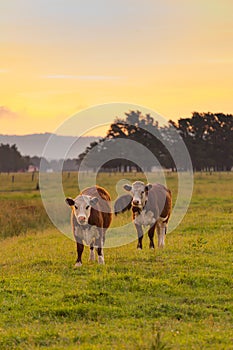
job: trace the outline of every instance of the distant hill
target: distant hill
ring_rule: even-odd
[[[0,134],[0,144],[7,144],[11,145],[16,144],[19,151],[22,155],[27,155],[31,157],[36,156],[40,157],[46,144],[50,137],[53,137],[53,147],[51,151],[51,148],[47,159],[58,159],[62,158],[61,154],[64,154],[64,150],[70,150],[67,157],[72,158],[77,158],[79,154],[83,152],[88,145],[92,142],[97,140],[101,137],[81,137],[65,136],[57,135],[49,133],[44,133],[42,134],[16,135],[4,135]]]

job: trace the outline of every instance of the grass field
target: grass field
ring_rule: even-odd
[[[102,266],[88,262],[88,248],[84,252],[84,265],[79,269],[73,269],[76,255],[74,242],[58,232],[49,222],[41,202],[39,192],[35,190],[36,182],[32,182],[28,175],[16,174],[13,192],[9,192],[12,186],[10,176],[1,174],[0,193],[0,238],[0,349],[81,349],[127,349],[131,350],[194,349],[233,349],[233,209],[233,174],[228,173],[204,174],[195,174],[195,185],[191,204],[187,214],[178,228],[167,236],[166,247],[162,250],[151,251],[148,247],[148,238],[144,237],[144,250],[136,251],[136,242],[123,247],[105,250],[106,265]],[[120,180],[120,175],[111,175],[104,174],[97,178],[97,183],[107,188],[114,198],[114,184]],[[68,178],[65,173],[63,181],[66,195],[76,195],[74,173]],[[177,181],[175,175],[169,174],[167,178],[168,184],[176,195]],[[117,219],[120,223],[128,220],[127,214]],[[129,175],[131,181],[137,175]]]

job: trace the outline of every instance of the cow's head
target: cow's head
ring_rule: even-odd
[[[127,191],[131,192],[132,196],[133,196],[132,203],[133,206],[142,209],[145,205],[148,199],[148,191],[151,189],[152,185],[150,184],[145,185],[144,183],[140,181],[137,181],[132,184],[133,185],[127,185],[129,184],[124,185],[124,189]]]
[[[92,197],[85,195],[80,195],[74,199],[70,198],[66,198],[66,203],[73,208],[74,214],[77,220],[80,225],[86,225],[90,216],[91,211],[91,207],[95,205],[98,201],[98,197]]]

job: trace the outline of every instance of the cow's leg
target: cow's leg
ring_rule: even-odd
[[[106,229],[104,229],[103,232],[103,247],[105,243],[105,237]]]
[[[90,245],[90,250],[89,261],[95,261],[95,253],[93,244]]]
[[[137,224],[135,224],[135,225],[137,232],[138,236],[138,240],[137,249],[142,249],[142,245],[143,233],[142,226]]]
[[[99,237],[97,240],[97,247],[98,259],[98,263],[100,264],[104,264],[104,254],[103,250],[104,240],[104,233],[101,231],[100,230]]]
[[[155,225],[151,226],[148,232],[149,240],[150,238],[149,248],[153,249],[155,248],[154,245],[154,236],[155,226],[157,225],[153,224]]]
[[[100,264],[104,264],[105,262],[104,261],[104,257],[103,248],[99,247],[97,248],[98,256],[98,263]]]
[[[75,267],[79,267],[82,266],[82,254],[84,249],[84,245],[81,243],[77,242],[77,257],[78,255],[77,260],[75,266]]]
[[[157,224],[156,229],[157,229],[158,241],[158,246],[159,248],[163,248],[165,244],[165,237],[167,228],[167,224],[163,222],[159,221]]]

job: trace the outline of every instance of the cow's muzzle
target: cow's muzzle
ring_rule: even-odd
[[[86,224],[87,220],[88,219],[84,216],[79,216],[78,219],[79,224],[82,225]]]

